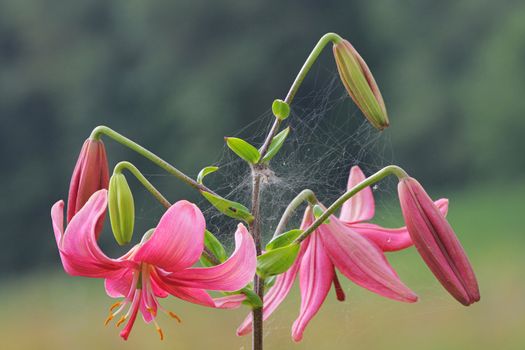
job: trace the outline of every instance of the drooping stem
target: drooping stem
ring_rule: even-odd
[[[143,174],[131,163],[127,161],[121,161],[115,166],[114,171],[116,173],[121,173],[124,169],[128,170],[131,174],[135,176],[140,183],[159,201],[160,205],[161,204],[167,209],[172,205],[162,194],[159,190],[155,188],[153,184],[147,180]]]
[[[144,147],[106,126],[97,126],[92,132],[90,137],[97,140],[101,138],[102,135],[106,135],[112,139],[138,153],[158,166],[188,185],[200,191],[208,192],[217,195],[215,193],[204,185],[199,183],[176,168],[172,165]]]
[[[257,256],[261,255],[262,249],[260,222],[260,207],[261,175],[260,170],[256,164],[252,168],[252,203],[251,212],[254,218],[254,219],[250,225],[250,230],[255,242]],[[252,350],[263,350],[263,309],[261,307],[252,309]],[[263,302],[264,299],[264,280],[255,273],[254,280],[254,291]]]
[[[322,36],[312,51],[303,65],[291,87],[284,101],[290,105],[303,81],[320,54],[323,50],[326,45],[331,42],[337,43],[343,40],[338,34],[334,33],[328,33]]]
[[[153,184],[147,180],[143,174],[131,163],[127,161],[121,161],[115,166],[114,171],[116,173],[121,173],[125,169],[134,175],[137,179],[157,200],[167,209],[171,207],[171,203],[165,198],[159,190],[155,188]],[[204,247],[203,253],[209,261],[215,265],[219,265],[221,263],[215,255],[206,247]]]
[[[289,203],[282,216],[276,228],[273,236],[274,238],[281,234],[284,230],[288,222],[291,217],[295,212],[300,205],[305,201],[306,201],[313,205],[317,203],[317,199],[313,191],[309,190],[310,189],[306,189],[301,192]]]
[[[338,43],[343,40],[337,33],[328,33],[322,36],[307,58],[295,79],[290,88],[284,100],[290,106],[299,88],[313,65],[327,44],[331,42]],[[276,117],[272,126],[263,144],[259,150],[261,160],[266,153],[273,138],[277,133],[282,121]]]
[[[409,175],[401,168],[394,165],[390,165],[380,170],[359,183],[346,192],[324,211],[295,241],[296,243],[300,243],[305,239],[331,215],[337,210],[349,199],[357,193],[365,188],[374,184],[389,175],[395,175],[400,179]]]

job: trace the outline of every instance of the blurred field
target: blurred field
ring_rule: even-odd
[[[434,280],[413,249],[397,255],[391,259],[402,279],[421,296],[420,304],[408,305],[380,298],[345,281],[346,302],[338,304],[333,294],[329,295],[328,301],[308,328],[302,343],[294,344],[289,337],[290,327],[298,311],[298,298],[297,287],[281,308],[266,324],[266,349],[273,349],[505,349],[525,349],[525,282],[523,278],[525,258],[521,251],[525,240],[523,233],[522,218],[516,213],[524,208],[525,185],[515,187],[507,186],[503,189],[479,187],[459,194],[446,193],[451,199],[450,219],[457,230],[472,260],[479,279],[482,296],[481,302],[466,309],[453,301]],[[122,341],[113,325],[104,328],[103,323],[112,300],[104,294],[102,281],[68,277],[57,267],[51,271],[42,271],[14,280],[2,281],[0,293],[0,337],[3,349],[202,349],[249,349],[249,337],[237,338],[234,332],[237,325],[244,317],[245,310],[226,311],[210,310],[171,299],[164,301],[164,305],[181,316],[184,322],[179,325],[166,317],[160,316],[159,321],[165,332],[165,341],[160,343],[153,326],[144,324],[139,318],[128,342]]]

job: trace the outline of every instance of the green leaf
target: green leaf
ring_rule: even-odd
[[[278,236],[274,238],[266,245],[266,249],[267,251],[272,250],[286,246],[290,244],[298,237],[303,233],[303,230],[298,229],[294,229],[281,234]]]
[[[259,296],[251,289],[246,287],[240,290],[240,292],[246,296],[246,300],[242,302],[244,303],[243,304],[247,305],[253,308],[261,308],[263,307],[263,303]]]
[[[247,142],[239,138],[227,137],[225,139],[227,144],[229,148],[241,158],[248,162],[252,164],[256,164],[260,158],[260,154],[258,150],[253,146]]]
[[[227,255],[225,250],[223,246],[219,240],[209,231],[205,229],[204,244],[205,246],[221,263],[227,260]]]
[[[242,220],[249,224],[253,221],[253,217],[250,212],[248,208],[239,203],[225,199],[219,196],[210,193],[205,191],[200,191],[201,194],[218,210],[222,213],[230,217],[237,219]]]
[[[289,269],[296,259],[300,249],[300,245],[296,243],[283,247],[274,249],[267,252],[257,257],[257,273],[263,278],[265,278],[283,273]]]
[[[220,168],[216,166],[209,166],[204,168],[199,172],[199,173],[197,177],[197,182],[201,184],[203,183],[203,178],[209,174],[210,174],[218,170]]]
[[[290,106],[285,101],[278,99],[277,99],[273,101],[272,106],[272,111],[275,117],[281,120],[285,119],[289,116],[290,112]]]
[[[263,158],[263,162],[268,162],[276,155],[283,145],[289,133],[290,129],[291,128],[287,127],[275,136],[274,137],[271,142],[268,148],[267,152]]]
[[[323,215],[324,211],[320,206],[316,204],[313,208],[313,213],[315,218],[317,219],[321,216]],[[330,223],[330,219],[328,218],[322,223],[324,224],[328,224]]]

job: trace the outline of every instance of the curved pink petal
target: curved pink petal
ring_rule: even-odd
[[[96,226],[100,219],[105,214],[107,203],[107,190],[99,190],[93,194],[83,207],[74,216],[67,227],[64,234],[60,235],[60,232],[63,225],[63,214],[59,214],[58,211],[63,209],[63,202],[59,202],[53,206],[52,211],[53,224],[56,238],[60,236],[60,240],[57,243],[63,263],[64,269],[68,274],[89,277],[101,277],[110,278],[122,275],[122,269],[134,264],[124,260],[112,259],[106,256],[100,249],[96,241]]]
[[[329,291],[334,277],[334,267],[330,259],[326,253],[317,232],[311,235],[309,244],[301,262],[300,273],[301,306],[299,316],[294,323],[292,327],[292,339],[297,342],[302,340],[304,330],[309,322],[319,310]]]
[[[292,287],[299,269],[303,255],[307,248],[310,239],[308,236],[301,244],[301,248],[293,265],[284,273],[277,276],[274,284],[267,292],[264,297],[263,316],[263,320],[266,320],[277,308],[286,297]],[[250,313],[237,329],[237,335],[241,336],[250,333],[252,330],[252,316]],[[313,217],[311,208],[307,206],[300,228],[304,229],[311,225],[313,221]]]
[[[242,305],[242,301],[243,303],[247,297],[243,294],[234,294],[236,295],[224,296],[226,297],[213,298],[214,303],[216,308],[227,309],[232,309],[237,308]]]
[[[375,203],[371,187],[367,187],[359,192],[344,203],[341,209],[340,217],[341,221],[350,222],[367,221],[374,217],[375,209]],[[359,166],[353,166],[350,171],[347,187],[347,191],[352,188],[366,178]]]
[[[320,236],[324,246],[333,263],[341,272],[344,275],[355,283],[363,287],[381,295],[396,300],[408,302],[413,302],[417,301],[417,296],[398,279],[392,268],[388,263],[383,253],[372,243],[367,239],[346,226],[340,221],[336,217],[332,216],[329,224],[323,224],[317,230]]]
[[[263,320],[266,320],[277,308],[286,297],[290,291],[292,287],[298,272],[303,253],[306,250],[308,238],[301,244],[301,249],[295,262],[286,272],[277,276],[274,284],[264,296]],[[250,313],[237,329],[237,335],[240,336],[246,335],[252,331],[252,314]]]
[[[374,242],[382,251],[398,251],[409,247],[413,245],[412,240],[406,227],[397,228],[393,229],[389,228],[385,228],[375,224],[360,222],[354,223],[345,223],[346,226]],[[438,199],[435,203],[442,213],[442,214],[446,216],[448,209],[448,199]]]
[[[137,249],[134,260],[138,262],[146,262],[159,267],[168,271],[175,271],[189,267],[197,261],[202,253],[205,227],[205,220],[203,214],[197,206],[185,200],[181,200],[174,204],[165,212],[150,239]]]
[[[255,273],[257,262],[255,246],[251,235],[243,224],[239,224],[235,236],[236,249],[230,258],[222,264],[216,266],[205,268],[190,268],[174,272],[165,276],[165,279],[175,284],[186,287],[225,291],[235,291],[240,289],[247,285],[253,278]]]
[[[128,297],[130,293],[132,286],[133,277],[134,269],[125,269],[121,275],[114,278],[109,279],[109,278],[105,279],[105,288],[107,295],[113,298]]]

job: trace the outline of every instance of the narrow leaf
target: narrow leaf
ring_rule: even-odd
[[[197,182],[201,184],[203,183],[203,178],[209,174],[210,174],[218,170],[220,168],[216,166],[209,166],[204,168],[199,172],[199,173],[197,177]]]
[[[253,146],[247,142],[239,138],[227,137],[225,139],[227,144],[229,148],[241,158],[248,162],[252,164],[256,164],[260,158],[260,154],[258,150]]]
[[[289,133],[290,129],[291,128],[287,127],[276,135],[277,136],[274,136],[271,142],[267,152],[263,158],[263,162],[268,162],[276,155],[283,145]]]
[[[227,260],[227,255],[225,250],[223,246],[219,240],[209,231],[205,229],[204,243],[205,247],[215,256],[220,263],[221,263]],[[211,266],[215,265],[207,258],[204,253],[201,257],[201,263],[205,266]]]
[[[230,217],[237,219],[242,220],[249,224],[253,221],[253,217],[250,212],[248,208],[239,203],[225,199],[223,198],[205,191],[200,191],[201,194],[218,210],[222,213]]]
[[[274,238],[266,245],[266,249],[267,251],[272,250],[286,246],[292,243],[296,238],[300,236],[303,231],[304,230],[297,229],[293,229],[295,230],[288,231]]]
[[[313,208],[313,213],[315,218],[317,219],[321,216],[323,215],[324,211],[319,205],[315,205]],[[328,218],[322,223],[324,224],[328,224],[330,223],[330,219]]]
[[[289,269],[296,259],[299,252],[300,246],[299,244],[294,244],[275,249],[267,252],[261,255],[257,259],[257,273],[263,278],[265,278],[283,273]]]

